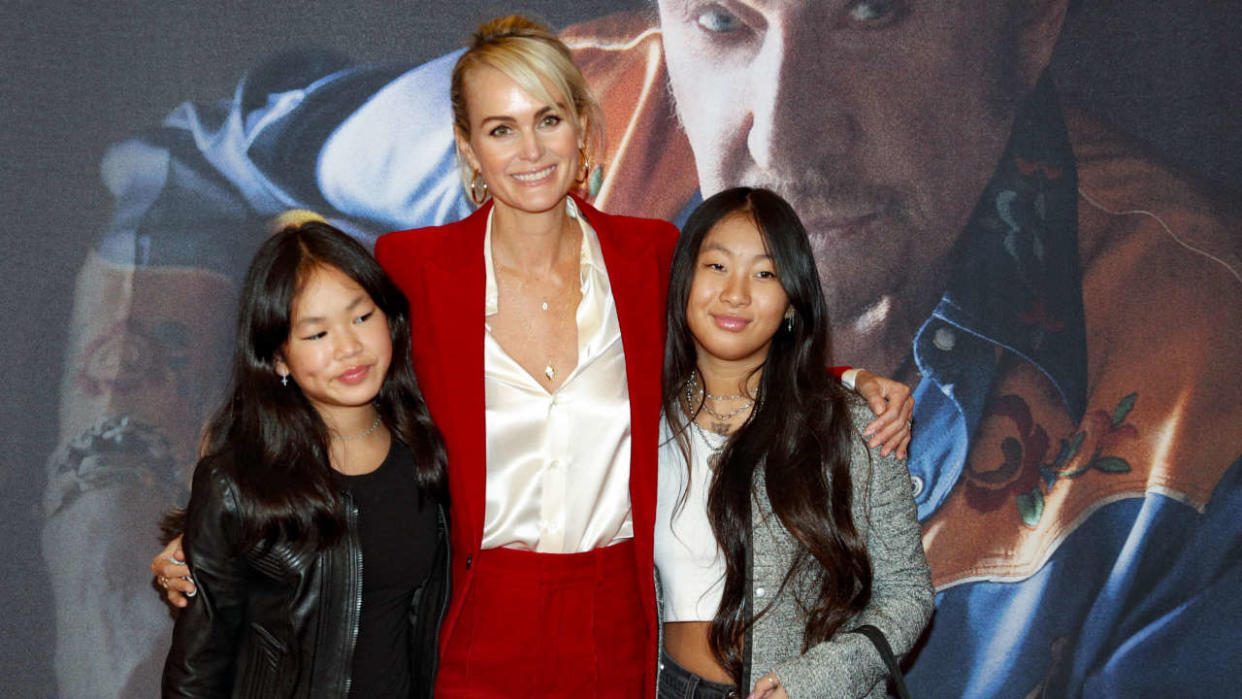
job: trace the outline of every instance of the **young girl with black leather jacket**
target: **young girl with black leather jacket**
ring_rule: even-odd
[[[180,611],[163,676],[163,696],[260,697],[430,697],[434,681],[438,628],[449,596],[445,450],[417,387],[410,359],[408,302],[363,246],[325,223],[313,221],[278,232],[264,243],[251,264],[241,291],[231,382],[225,402],[208,425],[186,515],[183,546],[198,594]]]

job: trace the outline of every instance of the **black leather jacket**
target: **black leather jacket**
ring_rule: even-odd
[[[199,592],[179,614],[163,676],[163,697],[346,697],[362,595],[361,552],[356,529],[357,509],[346,493],[343,499],[348,532],[330,547],[318,552],[301,553],[281,543],[260,551],[240,551],[237,486],[218,466],[222,456],[202,460],[196,469],[190,503],[187,509],[183,547]],[[431,697],[437,668],[438,630],[450,596],[448,519],[445,508],[438,508],[438,543],[432,572],[425,584],[416,591],[408,616],[412,629],[411,664],[414,697]]]

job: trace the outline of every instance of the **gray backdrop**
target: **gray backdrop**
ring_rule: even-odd
[[[528,2],[505,5],[467,2],[163,2],[130,0],[91,6],[56,1],[6,3],[4,10],[2,136],[4,227],[3,284],[3,346],[0,498],[4,575],[0,587],[0,656],[6,669],[5,696],[55,696],[51,659],[55,641],[47,574],[39,552],[40,500],[45,484],[44,463],[56,444],[57,396],[75,275],[110,212],[110,198],[99,180],[98,165],[105,148],[136,130],[154,125],[182,100],[207,100],[228,95],[244,71],[277,49],[311,46],[335,49],[365,63],[428,60],[460,46],[467,31],[483,19],[502,12],[528,9],[558,27],[620,9],[615,1]],[[1237,182],[1242,175],[1242,61],[1237,46],[1242,12],[1225,1],[1089,0],[1067,24],[1053,65],[1058,84],[1177,165],[1206,179],[1236,205]],[[144,555],[156,550],[154,527],[133,539]],[[81,586],[109,585],[109,579],[83,571]]]

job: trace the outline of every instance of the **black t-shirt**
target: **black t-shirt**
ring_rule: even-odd
[[[358,536],[362,552],[363,590],[358,634],[352,662],[350,697],[409,697],[411,693],[409,609],[414,591],[428,578],[436,550],[437,523],[435,504],[428,498],[420,500],[414,470],[413,456],[408,448],[394,438],[388,456],[374,472],[356,476],[338,475],[340,483],[349,491],[358,510]]]

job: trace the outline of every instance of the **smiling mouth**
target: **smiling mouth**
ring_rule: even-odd
[[[358,384],[364,380],[369,374],[371,366],[364,366],[352,367],[337,377],[338,381],[350,385]]]
[[[728,331],[737,332],[745,329],[750,324],[749,320],[733,316],[713,315],[713,318],[717,326]]]
[[[514,173],[512,177],[522,182],[535,182],[543,179],[551,175],[556,168],[555,164],[531,173],[521,173],[523,174]]]

